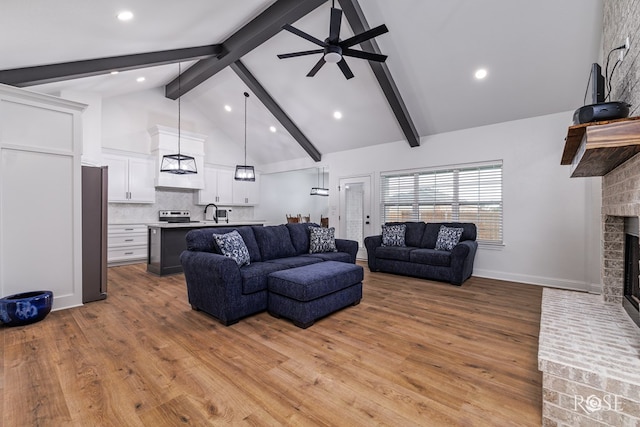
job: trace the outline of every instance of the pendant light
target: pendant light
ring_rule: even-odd
[[[179,62],[178,89],[178,153],[174,154],[164,155],[162,159],[160,171],[176,174],[193,174],[197,173],[197,168],[195,158],[191,156],[185,155],[180,153],[181,139],[181,98],[182,94],[181,89],[181,65]]]
[[[313,187],[311,190],[310,195],[324,196],[328,196],[330,191],[326,188],[324,188],[324,166],[322,169],[322,187]],[[318,185],[320,180],[318,175]],[[318,169],[318,173],[319,175],[319,167]]]
[[[244,92],[245,99],[244,108],[245,112],[244,123],[244,165],[237,165],[235,170],[234,179],[240,181],[255,181],[255,171],[253,166],[248,166],[246,160],[247,126],[247,100],[249,96],[248,92]]]

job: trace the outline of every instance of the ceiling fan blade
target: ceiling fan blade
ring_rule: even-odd
[[[278,54],[277,57],[281,59],[291,58],[296,57],[325,52],[324,51],[323,49],[317,49],[315,50],[303,51],[285,54]]]
[[[336,44],[339,40],[339,36],[341,24],[342,12],[340,9],[334,8],[332,6],[331,10],[330,23],[330,27],[329,42]]]
[[[354,36],[339,43],[340,47],[347,48],[363,42],[380,35],[388,32],[388,28],[384,24]]]
[[[281,28],[307,40],[322,47],[326,47],[326,43],[300,30],[288,24],[286,24]]]
[[[380,54],[368,52],[347,48],[342,50],[343,56],[348,56],[353,57],[379,62],[385,62],[387,58],[387,55]]]
[[[321,57],[320,59],[310,71],[307,75],[307,77],[311,77],[315,76],[315,75],[326,62],[324,59],[324,57]]]
[[[344,59],[341,59],[337,64],[347,80],[352,78],[355,76],[354,75]]]

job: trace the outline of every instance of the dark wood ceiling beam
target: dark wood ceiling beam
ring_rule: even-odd
[[[185,61],[198,60],[218,55],[222,52],[222,47],[218,45],[203,46],[144,53],[94,59],[20,68],[0,70],[0,82],[14,86],[23,87],[68,80],[105,74],[112,71],[124,71]]]
[[[326,0],[278,0],[250,22],[232,35],[222,43],[223,51],[218,57],[201,60],[181,74],[180,80],[181,93],[185,94],[260,45],[281,31],[283,25],[293,23],[326,2]],[[179,98],[178,77],[165,86],[165,93],[168,98],[175,99]]]
[[[321,154],[285,112],[270,95],[240,60],[229,65],[232,69],[256,96],[308,154],[314,161],[319,162],[321,159]]]
[[[393,112],[410,146],[415,147],[420,146],[420,138],[400,93],[386,64],[378,62],[368,61]],[[355,35],[361,33],[370,29],[363,12],[357,0],[338,0],[342,10],[348,21]],[[363,50],[380,54],[382,53],[374,38],[360,44]]]

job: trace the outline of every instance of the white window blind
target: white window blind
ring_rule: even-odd
[[[471,222],[476,224],[478,231],[478,241],[486,243],[503,243],[502,220],[502,162],[469,166],[451,167],[445,169],[404,172],[391,172],[381,174],[381,222],[408,221],[443,222],[448,221]]]

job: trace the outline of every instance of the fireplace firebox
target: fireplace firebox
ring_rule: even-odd
[[[623,306],[629,315],[640,328],[640,313],[639,309],[640,303],[639,277],[640,273],[640,240],[638,235],[627,233],[625,235],[625,249],[624,254],[625,258],[624,271]]]

